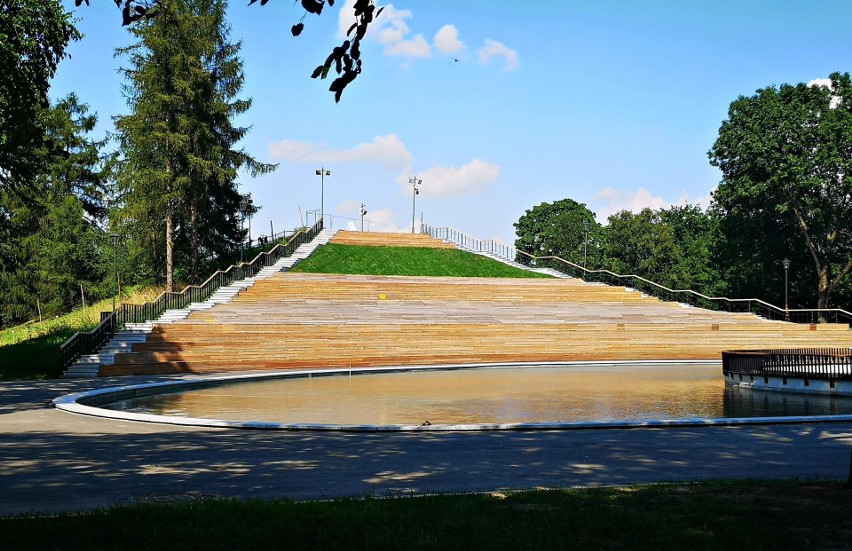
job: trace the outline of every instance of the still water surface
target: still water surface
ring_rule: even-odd
[[[852,414],[852,398],[835,398],[730,388],[725,386],[719,365],[646,365],[606,367],[524,367],[353,374],[346,372],[331,376],[263,380],[122,401],[104,407],[160,415],[283,423],[405,425],[425,424],[533,423],[807,415]]]

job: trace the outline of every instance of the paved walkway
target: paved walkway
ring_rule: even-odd
[[[185,428],[108,420],[67,414],[51,408],[50,400],[57,396],[111,383],[104,379],[91,381],[53,381],[41,383],[0,383],[0,517],[30,511],[49,512],[87,509],[115,504],[209,496],[309,499],[351,496],[444,492],[473,492],[540,487],[587,486],[728,478],[820,478],[845,480],[849,473],[852,444],[852,423],[763,426],[525,432],[360,434],[350,433],[309,433]]]

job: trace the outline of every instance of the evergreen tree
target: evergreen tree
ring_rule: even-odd
[[[81,287],[90,299],[105,295],[103,283],[105,276],[103,257],[112,253],[105,248],[106,239],[98,224],[105,211],[105,168],[99,152],[104,143],[90,141],[86,136],[94,127],[96,120],[73,94],[42,114],[41,124],[46,137],[46,145],[29,153],[44,170],[25,184],[30,193],[25,197],[7,188],[0,194],[3,240],[0,249],[0,289],[2,293],[2,317],[7,324],[36,316],[40,308],[43,315],[58,314],[79,303]]]
[[[236,182],[238,171],[246,167],[253,176],[272,171],[276,166],[258,162],[243,150],[234,148],[249,128],[233,126],[233,118],[249,109],[251,101],[237,98],[243,84],[242,62],[238,56],[240,44],[229,42],[229,28],[224,19],[226,4],[223,0],[170,0],[162,3],[157,17],[141,22],[130,30],[140,41],[118,52],[129,57],[125,91],[132,113],[116,119],[123,159],[118,174],[120,210],[115,214],[116,221],[135,237],[137,252],[145,251],[149,266],[154,267],[164,259],[166,288],[173,289],[176,270],[194,281],[199,280],[201,259],[234,249],[244,236],[239,226],[238,207],[241,199]],[[189,253],[176,266],[176,257],[182,250]]]

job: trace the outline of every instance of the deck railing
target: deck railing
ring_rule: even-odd
[[[62,367],[65,368],[82,355],[93,353],[110,339],[116,331],[128,323],[137,323],[155,319],[167,310],[184,308],[191,303],[205,300],[221,287],[257,274],[263,268],[274,264],[281,258],[291,256],[300,245],[312,241],[322,229],[322,220],[319,220],[311,229],[297,232],[289,241],[277,245],[267,252],[262,252],[249,262],[244,262],[216,272],[200,285],[191,285],[178,292],[164,292],[152,302],[139,305],[123,304],[113,312],[104,313],[100,324],[92,331],[76,333],[60,346]]]
[[[852,380],[852,349],[836,348],[832,349],[800,349],[724,351],[722,355],[724,376],[798,378],[835,381],[844,380]]]
[[[749,298],[740,299],[723,297],[713,297],[688,289],[672,289],[637,275],[622,275],[606,270],[591,270],[556,256],[535,256],[511,246],[492,240],[481,240],[449,227],[437,228],[424,223],[423,232],[433,237],[451,242],[469,250],[492,253],[509,260],[533,267],[553,269],[570,276],[589,282],[596,282],[632,288],[667,301],[679,302],[707,309],[734,312],[749,312],[768,319],[807,324],[824,323],[844,323],[852,325],[852,312],[837,308],[831,309],[784,309],[759,299]]]

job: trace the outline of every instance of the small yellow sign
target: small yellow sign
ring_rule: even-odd
[[[384,294],[380,294],[379,297],[380,300],[384,300],[386,299],[386,295]]]

